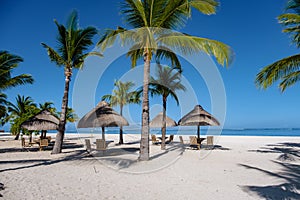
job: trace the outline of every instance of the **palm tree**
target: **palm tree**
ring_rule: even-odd
[[[278,81],[280,81],[279,86],[281,92],[284,92],[286,88],[293,85],[300,80],[300,54],[295,54],[297,55],[290,56],[277,61],[272,64],[265,67],[257,74],[255,82],[258,87],[265,89],[273,84]],[[295,43],[298,48],[300,47],[300,0],[289,0],[286,7],[286,10],[293,10],[295,13],[287,13],[283,14],[278,17],[279,22],[286,27],[283,31],[284,32],[291,34],[292,38],[292,42]]]
[[[26,83],[32,84],[34,80],[33,79],[31,75],[27,74],[23,74],[16,76],[12,77],[12,70],[18,67],[19,63],[24,61],[23,60],[20,56],[19,56],[8,53],[10,52],[4,51],[0,51],[0,91],[2,91],[12,87],[17,87],[15,86],[21,85],[28,84]]]
[[[76,111],[69,107],[67,108],[66,117],[66,121],[69,122],[73,123],[74,122],[78,120],[79,118],[75,112]],[[58,112],[58,116],[59,115],[62,113]]]
[[[9,118],[12,123],[11,126],[11,133],[16,135],[15,140],[18,140],[21,130],[22,130],[21,125],[23,122],[27,120],[31,117],[39,112],[39,110],[36,106],[31,97],[28,96],[26,97],[18,95],[16,98],[16,104],[8,103],[8,112],[10,113],[10,117]]]
[[[31,75],[27,74],[21,74],[17,76],[12,76],[12,71],[18,66],[20,62],[23,62],[23,59],[19,56],[11,54],[7,51],[0,51],[0,123],[3,125],[8,121],[7,104],[8,103],[6,99],[7,97],[2,91],[6,90],[7,89],[21,85],[28,84],[26,83],[32,84],[34,80],[33,79]]]
[[[178,72],[173,73],[173,69],[169,67],[164,67],[160,65],[159,64],[156,73],[157,79],[156,79],[152,77],[150,79],[149,90],[151,95],[160,95],[162,96],[163,108],[163,126],[161,130],[162,130],[162,138],[161,149],[165,149],[166,124],[166,115],[167,103],[167,99],[169,95],[174,98],[178,105],[179,101],[176,94],[176,90],[183,90],[183,92],[186,88],[182,85],[180,80],[181,78],[181,74],[182,73]]]
[[[129,92],[134,85],[134,83],[129,81],[127,82],[115,81],[114,85],[116,88],[117,89],[113,90],[113,94],[104,95],[102,98],[102,100],[107,100],[111,106],[115,106],[119,105],[120,107],[120,115],[123,116],[123,107],[128,104],[133,103],[137,104],[140,103],[140,95],[135,91],[133,91]],[[123,144],[123,129],[124,128],[120,127],[119,142],[119,144]]]
[[[54,106],[53,102],[45,102],[43,103],[39,103],[39,106],[40,110],[50,110],[54,108],[53,106]]]
[[[66,27],[60,24],[55,20],[59,33],[57,39],[59,46],[57,51],[50,47],[44,43],[42,43],[42,46],[47,49],[48,54],[51,61],[56,63],[59,66],[64,66],[65,81],[65,85],[63,98],[62,103],[60,119],[58,130],[54,147],[52,153],[53,154],[61,153],[62,145],[64,136],[66,120],[66,114],[68,105],[69,85],[71,80],[72,72],[73,68],[82,69],[85,59],[90,55],[101,55],[95,52],[84,53],[93,43],[92,38],[98,31],[93,27],[89,27],[82,29],[78,27],[78,15],[76,11],[73,11],[69,17]]]
[[[121,11],[127,24],[134,29],[128,30],[119,26],[116,30],[110,29],[105,31],[98,44],[102,51],[115,42],[118,35],[123,44],[132,44],[127,55],[131,58],[132,66],[136,65],[138,59],[144,59],[144,75],[143,92],[142,115],[142,128],[139,160],[149,160],[149,103],[148,92],[150,73],[150,63],[153,57],[158,61],[164,58],[168,59],[172,61],[172,67],[181,68],[180,63],[175,51],[183,53],[184,55],[193,53],[204,52],[215,57],[220,64],[227,65],[230,63],[232,53],[230,47],[218,41],[179,33],[170,30],[175,30],[183,26],[188,18],[191,17],[192,7],[206,15],[215,14],[218,3],[213,0],[125,0],[122,4]]]
[[[0,93],[0,125],[3,126],[5,122],[5,118],[9,117],[8,116],[7,111],[7,107],[6,107],[8,103],[7,98],[6,100],[7,96],[3,93]]]

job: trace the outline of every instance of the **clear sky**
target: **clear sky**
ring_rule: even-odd
[[[194,11],[192,17],[184,28],[180,31],[194,35],[213,39],[221,41],[231,46],[235,53],[235,59],[232,65],[227,69],[217,65],[225,89],[226,101],[220,100],[226,106],[226,115],[224,126],[228,128],[300,127],[300,114],[299,110],[300,94],[300,85],[289,88],[282,94],[276,85],[264,91],[257,89],[254,83],[255,76],[261,68],[282,58],[298,53],[297,49],[292,45],[288,35],[282,33],[282,26],[277,22],[276,17],[284,12],[285,1],[271,0],[254,0],[250,1],[236,0],[220,0],[221,5],[216,15],[206,16]],[[48,1],[28,0],[24,1],[8,0],[0,0],[0,19],[1,35],[0,39],[1,49],[21,56],[25,60],[13,74],[27,73],[32,74],[35,80],[34,84],[19,87],[6,91],[9,100],[13,102],[17,94],[31,96],[35,102],[40,103],[51,100],[60,111],[60,109],[64,86],[64,78],[63,69],[50,62],[46,52],[40,44],[44,42],[52,47],[56,46],[57,29],[52,19],[57,19],[59,23],[65,24],[66,20],[73,8],[79,12],[80,27],[86,27],[90,25],[97,27],[100,31],[106,28],[115,28],[124,24],[119,13],[119,1],[110,1],[100,0],[96,1],[68,0],[62,1],[54,0]],[[104,94],[110,94],[113,88],[113,80],[125,77],[130,69],[130,60],[121,55],[112,62],[106,70],[97,84],[93,101],[95,105]],[[212,96],[209,88],[214,86],[208,85],[192,66],[183,60],[183,75],[193,90],[198,101],[207,111],[212,112]],[[191,101],[190,105],[183,100],[184,105],[177,106],[173,99],[168,99],[168,115],[177,121],[198,102]],[[129,111],[133,122],[140,122],[141,106],[131,106],[124,109]],[[155,115],[161,107],[159,105],[161,101],[160,97],[150,98],[151,111],[151,118]],[[103,70],[100,58],[99,65],[89,68],[96,71]],[[82,108],[77,110],[79,117],[89,111]],[[73,103],[73,95],[74,87],[72,86],[70,92],[70,107]],[[71,84],[75,83],[77,73],[75,70]],[[180,93],[179,97],[190,96],[189,90],[186,95]],[[89,82],[86,82],[83,88],[90,88]],[[129,76],[139,79],[142,75]],[[94,40],[96,43],[99,37],[95,36]],[[109,57],[109,54],[105,53],[105,58]],[[136,73],[141,72],[138,67]],[[90,66],[86,64],[86,69]]]

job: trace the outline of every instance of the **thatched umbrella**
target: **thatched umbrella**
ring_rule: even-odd
[[[160,128],[163,127],[163,112],[160,112],[157,116],[153,118],[149,125],[150,125],[150,127]],[[177,124],[174,120],[167,116],[166,117],[166,126],[168,127],[177,126]]]
[[[198,105],[196,105],[192,111],[191,111],[179,120],[178,125],[183,126],[197,126],[197,134],[199,140],[200,138],[200,126],[219,126],[220,124],[216,118],[215,118],[209,113],[202,108],[202,106]]]
[[[105,139],[105,127],[114,127],[127,126],[129,125],[127,120],[119,114],[112,109],[108,104],[107,102],[103,101],[101,101],[98,105],[80,119],[77,125],[77,128],[83,128],[98,127],[102,127],[102,139]]]
[[[42,132],[42,133],[41,137],[44,138],[46,137],[46,131],[49,130],[57,130],[59,122],[59,119],[50,112],[47,110],[43,110],[37,114],[21,124],[21,127],[31,131],[41,130]]]

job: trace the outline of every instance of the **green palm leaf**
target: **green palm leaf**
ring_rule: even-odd
[[[11,74],[14,68],[18,67],[19,63],[24,61],[23,60],[20,56],[19,56],[8,53],[10,52],[4,51],[0,51],[0,90],[4,90],[9,88],[19,86],[17,85],[21,85],[28,84],[26,83],[32,84],[34,80],[33,80],[32,76],[28,74],[24,74],[18,75],[14,77],[13,78]]]
[[[279,84],[279,88],[280,87],[282,92],[284,92],[286,88],[291,86],[293,85],[300,80],[300,71],[295,71],[297,72],[293,72],[283,77],[283,81]]]
[[[293,73],[299,71],[300,61],[300,54],[292,56],[280,60],[272,64],[265,67],[257,74],[256,79],[256,83],[257,87],[260,87],[265,89],[270,86],[277,81],[283,79]],[[282,88],[286,88],[287,85],[283,84]]]
[[[179,33],[171,33],[173,34],[168,34],[164,35],[159,38],[158,37],[158,42],[161,43],[166,46],[184,54],[184,55],[188,54],[192,54],[200,52],[204,52],[215,57],[218,63],[222,65],[228,66],[232,62],[233,56],[233,52],[229,46],[221,42],[214,40],[186,35]]]
[[[47,49],[47,52],[49,57],[51,61],[56,63],[59,66],[66,65],[66,63],[64,59],[60,56],[58,52],[57,52],[53,49],[44,43],[41,43],[43,47]]]

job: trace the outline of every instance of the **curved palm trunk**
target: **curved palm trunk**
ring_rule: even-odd
[[[166,128],[166,105],[167,99],[164,95],[163,98],[163,118],[162,120],[163,126],[161,130],[162,132],[162,138],[161,149],[164,150],[166,149],[165,146]]]
[[[149,160],[149,102],[148,91],[149,87],[150,67],[150,56],[148,52],[144,53],[144,74],[143,93],[142,112],[142,129],[140,147],[140,152],[139,159],[140,161],[144,161]]]
[[[124,144],[123,139],[123,128],[124,127],[120,126],[119,140],[119,144]],[[122,109],[123,111],[123,105],[120,105],[120,115],[123,116],[123,114],[121,113],[123,113]]]
[[[65,130],[66,119],[66,115],[68,103],[69,86],[71,79],[71,69],[67,67],[65,70],[65,85],[64,94],[62,102],[62,109],[59,122],[58,129],[58,134],[57,132],[55,143],[52,152],[52,154],[56,154],[61,153],[62,149],[63,142]]]

